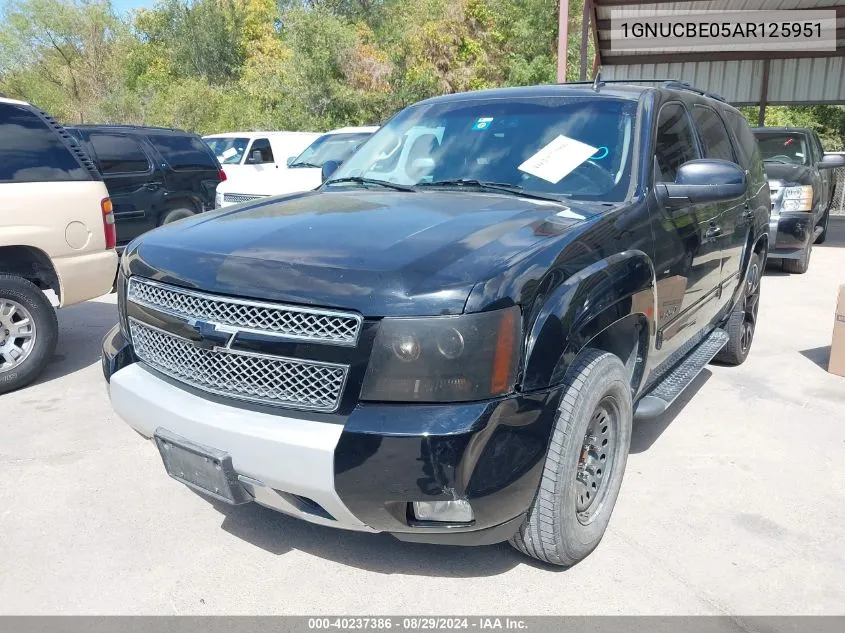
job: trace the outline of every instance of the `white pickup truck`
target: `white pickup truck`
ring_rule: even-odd
[[[229,165],[221,160],[228,179],[217,186],[216,206],[221,207],[248,201],[258,198],[314,189],[321,184],[321,170],[323,163],[329,160],[343,161],[350,155],[377,130],[378,126],[365,126],[363,127],[347,127],[333,130],[322,135],[310,134],[312,142],[306,147],[295,152],[291,152],[284,158],[274,150],[274,158],[284,161],[281,168],[252,173],[236,174],[230,171]],[[218,138],[232,135],[217,135],[205,138],[207,143],[216,143]]]

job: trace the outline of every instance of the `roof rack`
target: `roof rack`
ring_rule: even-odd
[[[565,82],[564,85],[580,85],[591,86],[597,90],[603,85],[608,84],[624,84],[633,85],[647,83],[659,84],[664,88],[679,90],[684,90],[724,102],[727,102],[725,98],[717,94],[697,88],[686,82],[675,79],[656,78],[652,79],[601,79],[597,76],[596,80],[588,81],[577,81]]]

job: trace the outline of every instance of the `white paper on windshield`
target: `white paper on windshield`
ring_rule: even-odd
[[[519,170],[555,184],[596,153],[597,148],[565,136],[560,135],[518,166]]]
[[[229,158],[237,154],[237,150],[231,147],[222,152],[222,156],[224,159]]]

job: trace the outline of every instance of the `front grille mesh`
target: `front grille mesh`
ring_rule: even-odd
[[[337,408],[347,374],[348,367],[279,357],[273,357],[226,350],[209,350],[197,347],[190,342],[130,319],[130,331],[133,345],[138,358],[155,369],[193,387],[223,396],[267,404],[320,411],[332,411]]]
[[[250,194],[228,193],[224,193],[223,198],[225,202],[239,203],[246,202],[262,198],[267,196]]]
[[[181,317],[201,319],[225,325],[264,332],[297,339],[344,345],[353,345],[357,342],[361,321],[357,315],[306,310],[291,306],[277,306],[244,302],[223,297],[208,295],[161,284],[155,284],[132,278],[129,286],[128,299]]]

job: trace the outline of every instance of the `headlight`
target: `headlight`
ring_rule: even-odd
[[[519,361],[521,322],[519,307],[476,314],[447,317],[403,318],[384,318],[380,324],[362,388],[361,399],[370,401],[449,402],[481,400],[506,394],[513,390]]]
[[[783,199],[782,210],[787,212],[796,211],[812,211],[813,187],[808,185],[803,186],[796,186],[784,188]]]

